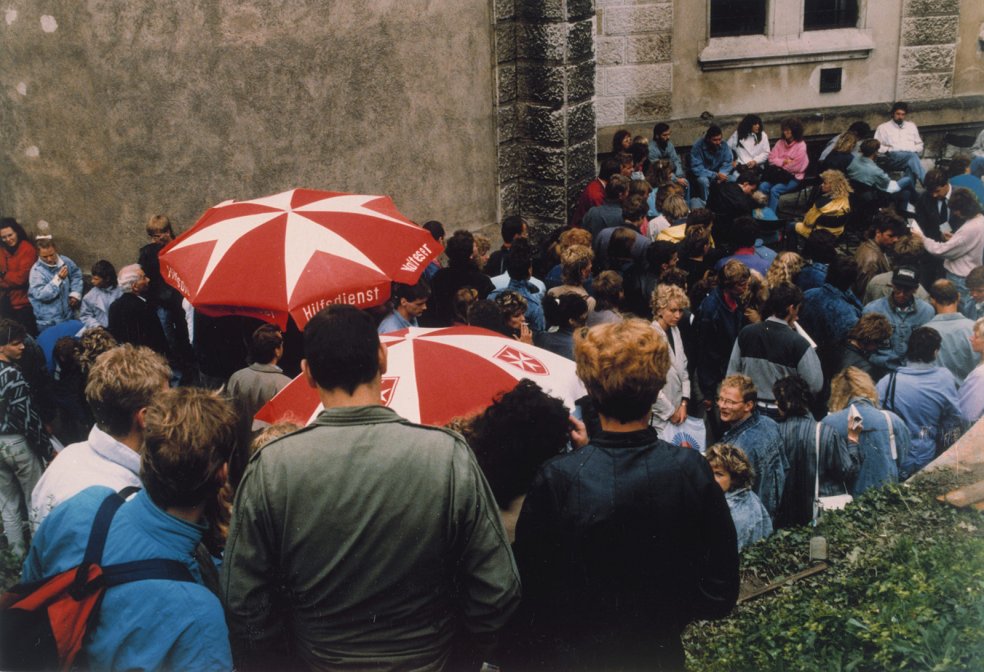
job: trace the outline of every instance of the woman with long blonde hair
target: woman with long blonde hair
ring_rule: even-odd
[[[855,498],[870,488],[898,482],[907,476],[900,469],[911,448],[911,435],[906,425],[895,413],[878,409],[878,394],[874,383],[868,374],[856,367],[848,367],[836,375],[831,382],[831,391],[828,407],[831,413],[822,420],[822,424],[832,429],[846,441],[852,457],[852,463],[859,466],[852,473],[846,474],[848,490]]]
[[[851,209],[849,198],[853,191],[844,173],[838,170],[830,169],[821,173],[821,192],[811,208],[804,216],[803,221],[795,224],[795,232],[804,238],[808,238],[816,228],[828,230],[838,238],[843,233],[847,215]]]

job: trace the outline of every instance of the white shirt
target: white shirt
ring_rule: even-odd
[[[924,247],[931,255],[944,258],[943,265],[946,270],[956,276],[965,278],[973,268],[981,264],[982,256],[984,252],[984,215],[979,214],[973,218],[965,222],[952,236],[948,241],[938,242],[926,237],[916,222],[912,227],[923,239]]]
[[[923,143],[915,123],[904,121],[901,128],[891,120],[878,126],[873,137],[880,142],[879,154],[885,154],[891,151],[913,152],[919,155],[923,150]]]
[[[142,487],[139,475],[141,458],[139,454],[93,425],[87,441],[71,444],[62,450],[43,474],[32,493],[29,520],[32,531],[36,530],[46,516],[58,505],[87,488],[98,485],[109,487],[117,491],[130,486]]]
[[[504,289],[508,286],[510,279],[508,272],[492,277],[491,280],[496,290],[497,289]],[[540,290],[541,294],[546,291],[545,284],[540,280],[531,276],[528,281]]]
[[[763,131],[760,135],[760,140],[756,143],[754,139],[754,135],[748,135],[739,142],[737,135],[737,130],[728,139],[727,144],[732,150],[739,164],[747,164],[753,161],[758,165],[765,163],[768,158],[770,151],[769,140],[767,134]]]
[[[667,426],[669,419],[680,405],[684,397],[689,398],[691,389],[688,368],[688,361],[683,346],[682,337],[678,327],[674,326],[670,329],[673,339],[673,345],[670,349],[670,365],[666,377],[666,382],[660,392],[656,402],[653,406],[651,425],[661,432]],[[669,339],[666,333],[655,319],[652,323],[653,329],[669,343]]]

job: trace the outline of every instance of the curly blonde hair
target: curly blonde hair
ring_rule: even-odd
[[[675,285],[667,284],[659,284],[653,292],[651,298],[651,307],[653,312],[654,318],[658,319],[660,313],[675,304],[681,308],[686,309],[690,307],[690,301],[683,289]]]
[[[731,444],[717,443],[706,449],[705,456],[709,464],[713,466],[717,465],[724,469],[731,476],[731,490],[737,490],[754,486],[755,471],[743,450]]]
[[[768,269],[765,278],[767,287],[770,289],[784,284],[794,284],[794,278],[801,271],[805,264],[804,260],[798,253],[790,251],[784,251],[777,255]]]
[[[833,199],[849,198],[849,194],[854,193],[845,175],[841,171],[832,169],[821,172],[821,179],[830,186],[830,197]]]
[[[622,322],[598,325],[590,329],[580,329],[575,336],[574,350],[577,374],[584,384],[599,413],[623,422],[639,420],[646,417],[664,384],[669,366],[668,343],[652,329],[649,323],[634,317]]]
[[[851,398],[860,397],[870,400],[873,404],[878,405],[878,394],[873,380],[866,372],[856,367],[847,367],[832,378],[830,397],[828,403],[828,411],[835,412],[845,409]]]

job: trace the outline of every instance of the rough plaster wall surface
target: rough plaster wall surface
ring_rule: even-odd
[[[191,0],[167,4],[140,0],[7,0],[0,31],[0,210],[33,228],[38,220],[48,220],[64,251],[86,267],[101,256],[119,264],[131,262],[144,241],[143,226],[150,214],[166,212],[184,229],[208,207],[229,198],[251,198],[299,186],[390,195],[405,214],[415,220],[440,219],[451,228],[475,228],[496,221],[496,198],[490,3],[449,0]]]

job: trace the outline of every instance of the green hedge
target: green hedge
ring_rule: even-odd
[[[864,495],[843,511],[827,514],[819,526],[780,531],[742,552],[742,575],[748,581],[765,583],[807,568],[809,539],[819,533],[829,541],[830,569],[739,605],[728,619],[693,624],[684,635],[689,669],[696,671],[795,671],[984,670],[984,516],[972,510],[959,511],[935,501],[935,496],[955,486],[952,475],[943,473],[906,486],[890,486]]]

